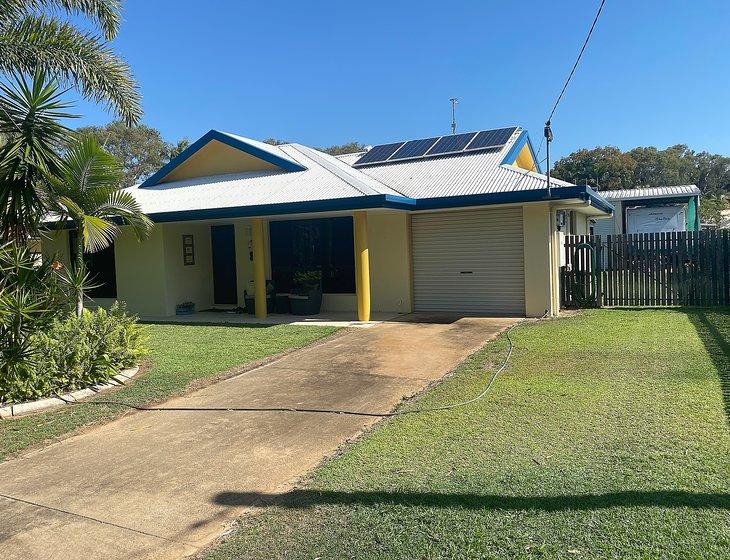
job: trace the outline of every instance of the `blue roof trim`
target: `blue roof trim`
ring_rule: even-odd
[[[426,210],[502,204],[537,202],[541,201],[579,199],[588,202],[600,210],[610,214],[614,213],[614,208],[589,187],[583,186],[572,186],[568,187],[557,187],[552,190],[552,194],[548,199],[546,189],[539,189],[459,196],[441,197],[416,200],[416,210]]]
[[[498,193],[418,199],[392,195],[374,195],[304,202],[296,202],[237,207],[154,213],[148,215],[156,223],[196,220],[221,219],[277,215],[383,208],[409,211],[442,209],[515,203],[523,203],[558,200],[580,199],[591,203],[594,207],[613,215],[614,208],[589,187],[583,186],[553,188],[551,197],[547,198],[545,189],[526,190]]]
[[[503,159],[501,163],[502,165],[509,164],[513,164],[522,148],[526,145],[530,151],[536,166],[536,172],[542,173],[539,161],[527,131],[523,130]]]
[[[139,188],[154,186],[160,183],[168,174],[211,141],[216,140],[229,146],[242,151],[281,168],[286,171],[293,172],[306,170],[306,167],[287,159],[268,152],[237,138],[216,130],[211,130],[187,148],[141,184]]]
[[[414,210],[416,203],[415,199],[391,195],[371,195],[314,201],[271,204],[249,206],[155,213],[148,214],[155,223],[195,220],[216,219],[307,213],[380,208],[385,208],[405,210]]]

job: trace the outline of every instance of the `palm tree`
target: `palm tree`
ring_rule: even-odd
[[[117,34],[121,18],[120,0],[0,0],[0,72],[10,76],[19,73],[31,75],[40,69],[59,82],[66,83],[77,89],[85,98],[107,104],[129,124],[138,123],[142,113],[140,95],[128,64],[114,54],[108,43]],[[62,19],[59,13],[70,17],[83,15],[101,31],[103,35],[79,29],[70,22]]]
[[[70,131],[58,121],[75,116],[65,112],[69,105],[61,100],[62,93],[54,82],[48,80],[41,71],[37,71],[31,84],[22,76],[18,76],[12,86],[0,84],[0,194],[0,243],[11,241],[22,242],[37,233],[40,220],[47,211],[48,187],[48,176],[59,174],[61,161],[57,153],[57,147],[66,143]]]
[[[76,232],[75,269],[78,276],[83,277],[85,273],[84,253],[95,252],[108,248],[120,231],[119,223],[130,226],[139,241],[147,238],[153,225],[151,221],[142,211],[134,197],[127,191],[120,188],[120,182],[123,176],[122,167],[112,155],[104,151],[93,136],[87,135],[73,141],[61,163],[61,173],[53,181],[54,210],[58,214],[59,222],[71,221]],[[79,282],[76,295],[77,313],[80,317],[83,311],[84,299],[83,283]]]

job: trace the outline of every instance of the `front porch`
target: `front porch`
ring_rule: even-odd
[[[379,324],[394,321],[403,315],[396,312],[377,312],[371,313],[370,320],[364,322],[359,320],[356,312],[346,311],[324,311],[316,315],[300,316],[273,313],[261,318],[248,314],[237,313],[231,310],[221,310],[219,311],[203,311],[188,315],[170,316],[144,316],[140,317],[141,322],[148,323],[191,324],[232,325],[286,325],[327,326],[346,328],[352,327],[361,328],[368,328]]]
[[[410,216],[400,210],[376,209],[307,214],[200,220],[158,222],[149,238],[141,243],[124,227],[112,246],[99,258],[90,259],[87,265],[92,275],[105,281],[104,286],[90,293],[89,305],[109,306],[115,299],[126,302],[129,310],[146,320],[162,321],[268,324],[325,322],[345,326],[355,321],[380,321],[412,310],[410,255]],[[320,276],[322,292],[321,314],[309,316],[274,313],[270,303],[279,294],[291,293],[296,287],[296,273],[313,271]],[[56,231],[43,242],[43,254],[59,258],[68,265],[71,260],[68,231]],[[188,302],[195,311],[194,315],[177,315],[179,307]],[[247,309],[256,313],[235,314],[230,311]]]

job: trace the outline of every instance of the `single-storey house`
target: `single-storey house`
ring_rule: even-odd
[[[592,227],[592,233],[596,235],[608,235],[689,231],[698,231],[700,227],[699,199],[701,192],[696,185],[685,185],[666,187],[643,187],[628,189],[601,191],[600,195],[611,203],[615,208],[615,214],[612,218],[597,221]]]
[[[276,291],[287,291],[297,270],[318,270],[321,274],[324,311],[349,311],[366,321],[372,312],[451,311],[460,313],[538,316],[557,313],[559,306],[558,274],[561,233],[588,233],[591,219],[612,217],[614,207],[590,188],[552,179],[550,191],[540,168],[527,132],[518,126],[491,130],[382,144],[364,152],[335,157],[300,144],[272,145],[212,129],[147,180],[130,190],[156,225],[149,239],[139,244],[125,227],[110,249],[90,256],[90,266],[100,284],[92,297],[102,304],[118,299],[126,302],[130,310],[144,316],[171,316],[180,302],[195,302],[197,310],[242,306],[244,291],[256,296],[256,316],[266,317],[266,285],[273,282]],[[43,243],[44,254],[70,259],[69,232],[56,230]]]

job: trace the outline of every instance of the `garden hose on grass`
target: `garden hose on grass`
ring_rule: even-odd
[[[590,272],[591,280],[591,294],[587,293],[586,287],[584,281],[576,282],[572,287],[574,301],[578,303],[580,307],[595,306],[598,299],[597,288],[598,290],[597,267],[597,260],[595,247],[589,243],[584,242],[577,245],[574,251],[573,262],[578,262],[578,254],[581,249],[589,249],[591,257],[591,268]]]
[[[59,397],[68,404],[75,405],[103,405],[118,406],[140,411],[160,412],[165,411],[170,412],[179,411],[183,412],[192,411],[223,412],[278,412],[334,414],[383,418],[414,414],[452,410],[469,405],[483,398],[491,389],[498,376],[505,370],[513,353],[514,345],[509,332],[520,323],[516,323],[505,329],[504,334],[508,342],[508,351],[500,367],[493,372],[483,390],[471,399],[446,405],[391,412],[364,412],[333,409],[323,409],[287,407],[151,407],[132,404],[113,400],[73,401]],[[547,311],[540,319],[547,317]]]

